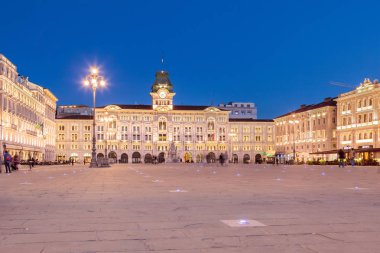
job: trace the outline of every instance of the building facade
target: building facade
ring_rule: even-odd
[[[311,160],[321,159],[330,160],[336,159],[337,150],[336,137],[337,116],[336,101],[331,98],[327,98],[322,102],[317,104],[307,105],[302,105],[299,109],[285,114],[274,119],[276,127],[276,155],[281,161],[294,160],[297,162],[305,162]]]
[[[220,109],[227,110],[231,112],[229,116],[232,119],[257,119],[257,109],[255,104],[251,102],[230,102],[226,104],[219,104],[218,108]]]
[[[338,117],[337,133],[338,139],[338,148],[346,151],[348,157],[354,155],[357,160],[380,160],[380,128],[379,124],[380,102],[380,85],[378,81],[371,82],[369,79],[365,79],[355,90],[342,94],[336,99],[337,103]]]
[[[92,115],[92,108],[88,107],[90,106],[82,105],[62,105],[57,107],[57,116],[60,117],[72,116],[79,115]]]
[[[230,111],[208,106],[197,106],[175,105],[174,100],[175,93],[167,71],[158,71],[150,93],[152,105],[139,105],[113,104],[96,108],[95,113],[96,124],[97,158],[107,156],[110,162],[133,163],[143,162],[148,163],[152,162],[155,156],[160,161],[167,160],[169,153],[174,151],[178,160],[184,162],[215,162],[222,153],[230,160],[238,162],[247,162],[262,161],[274,155],[274,123],[270,120],[255,120],[235,121],[229,118]],[[90,161],[92,131],[91,116],[81,115],[64,117],[58,114],[56,119],[57,127],[57,160],[73,159],[80,162]],[[253,134],[258,138],[249,137]]]
[[[29,81],[27,77],[20,76],[15,65],[4,56],[0,54],[0,100],[1,106],[0,123],[0,130],[1,148],[4,148],[13,155],[19,155],[22,160],[26,160],[30,157],[44,161],[54,161],[55,157],[55,142],[56,138],[55,117],[57,99],[51,91]]]

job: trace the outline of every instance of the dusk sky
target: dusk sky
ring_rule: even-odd
[[[50,89],[59,99],[59,104],[91,104],[91,91],[83,88],[81,82],[91,65],[98,64],[109,83],[107,88],[98,92],[97,105],[116,104],[151,104],[149,93],[156,70],[161,70],[161,58],[164,54],[165,63],[164,68],[169,71],[176,94],[174,104],[208,105],[231,101],[257,103],[259,118],[272,118],[298,108],[300,104],[316,103],[327,97],[332,97],[351,89],[328,84],[332,81],[343,83],[349,86],[357,86],[366,77],[371,79],[380,78],[380,26],[378,1],[232,1],[111,1],[1,1],[0,52],[17,65],[20,75],[29,76],[31,81]]]

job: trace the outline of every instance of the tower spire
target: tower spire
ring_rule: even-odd
[[[162,52],[161,59],[161,70],[164,71],[164,56]]]

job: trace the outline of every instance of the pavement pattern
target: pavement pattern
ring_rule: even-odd
[[[83,165],[39,166],[30,171],[25,168],[8,175],[3,172],[0,176],[0,253],[73,253],[118,252],[225,253],[245,252],[250,253],[314,253],[318,252],[371,253],[380,252],[380,167],[362,167],[312,166],[300,165],[296,166],[250,165],[238,164],[223,167],[205,164],[162,164],[158,165],[130,164],[118,164],[108,168],[91,169]]]

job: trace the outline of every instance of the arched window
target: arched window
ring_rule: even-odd
[[[346,135],[343,136],[343,141],[346,141]]]
[[[212,119],[208,121],[208,130],[215,130],[215,123],[213,119]]]
[[[342,106],[342,111],[346,111],[346,105],[344,103]]]
[[[367,105],[372,106],[373,102],[372,98],[370,98],[368,103],[370,103]]]
[[[362,135],[363,134],[359,133],[358,138],[360,141],[362,139]]]
[[[166,118],[163,118],[163,117],[159,119],[159,130],[163,131],[167,130],[167,125]]]
[[[363,103],[363,107],[366,107],[367,105],[367,99],[364,99]]]
[[[347,107],[349,107],[346,109],[351,110],[351,106],[349,102]]]
[[[367,139],[367,133],[364,133],[364,139]]]
[[[372,139],[373,138],[372,133],[371,131],[369,134],[369,139]]]
[[[361,108],[362,104],[360,99],[358,102],[358,108]]]

